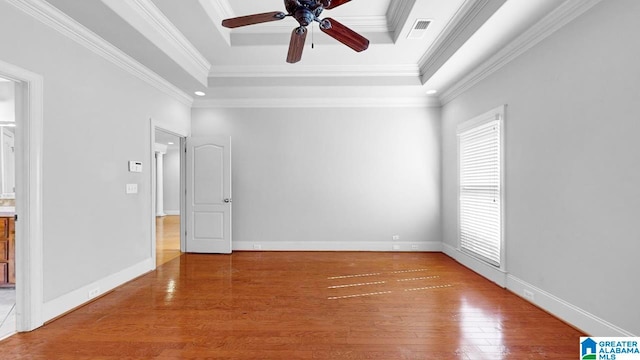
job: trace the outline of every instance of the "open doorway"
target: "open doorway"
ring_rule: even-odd
[[[154,155],[155,159],[155,202],[156,266],[160,266],[175,259],[182,254],[181,249],[181,163],[182,159],[181,146],[181,139],[178,135],[156,128],[155,133]]]
[[[0,339],[9,336],[16,332],[16,310],[15,233],[15,142],[16,110],[16,82],[0,77]]]
[[[43,184],[42,173],[43,163],[43,77],[38,74],[0,60],[0,75],[13,91],[13,105],[4,103],[14,115],[14,124],[7,122],[5,127],[15,130],[4,133],[13,133],[14,145],[14,177],[15,195],[13,199],[15,206],[6,206],[5,210],[14,211],[14,217],[5,217],[10,226],[4,232],[13,238],[14,249],[13,260],[14,272],[7,270],[7,276],[11,273],[15,274],[15,304],[12,315],[1,320],[15,329],[7,336],[19,331],[30,331],[43,325],[44,284],[43,275],[43,226],[42,221],[43,203]],[[11,187],[11,181],[6,181],[7,187]]]

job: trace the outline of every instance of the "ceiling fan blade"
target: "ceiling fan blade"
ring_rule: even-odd
[[[325,7],[327,9],[332,9],[336,7],[340,6],[351,1],[352,0],[331,0],[329,6]]]
[[[301,60],[305,42],[307,34],[308,33],[306,28],[301,26],[302,27],[295,28],[292,33],[287,59],[287,63],[295,63]]]
[[[365,51],[369,45],[369,40],[335,20],[330,18],[326,18],[321,21],[320,26],[321,31],[322,31],[340,42],[346,45],[357,52]]]
[[[235,28],[250,25],[268,22],[281,20],[285,18],[286,14],[285,13],[276,11],[277,12],[272,12],[256,14],[238,17],[223,20],[222,23],[223,26],[229,28]]]

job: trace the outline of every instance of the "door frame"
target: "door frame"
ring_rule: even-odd
[[[43,76],[0,60],[0,76],[16,82],[16,139],[16,212],[19,216],[15,226],[16,246],[15,252],[16,266],[16,330],[20,332],[30,331],[43,325],[44,288],[43,261],[43,112],[44,105],[43,86]]]
[[[185,213],[185,196],[186,156],[185,152],[186,148],[186,140],[187,136],[168,129],[157,123],[152,117],[150,120],[150,154],[149,161],[150,167],[151,209],[150,207],[151,219],[150,223],[151,229],[151,253],[153,261],[153,268],[156,269],[157,257],[156,250],[157,246],[156,221],[156,176],[155,153],[155,134],[158,130],[175,136],[179,138],[180,168],[180,196],[179,200],[180,204],[180,248],[181,252],[185,252],[185,246],[186,242],[185,233],[185,224],[186,220]]]

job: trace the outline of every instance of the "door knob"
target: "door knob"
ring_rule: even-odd
[[[224,201],[226,203],[231,203],[232,201],[233,200],[229,198],[225,198]]]

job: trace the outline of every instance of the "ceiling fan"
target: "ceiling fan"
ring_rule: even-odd
[[[287,13],[275,11],[275,12],[262,13],[238,17],[223,20],[222,25],[229,28],[233,28],[262,23],[281,20],[288,16],[295,18],[301,26],[294,29],[292,33],[287,58],[287,63],[295,63],[301,60],[307,33],[306,27],[314,22],[318,22],[320,28],[323,32],[349,47],[357,52],[365,51],[369,45],[369,40],[333,19],[329,18],[319,19],[320,15],[325,9],[329,10],[335,8],[351,1],[352,0],[284,0],[285,6]]]

